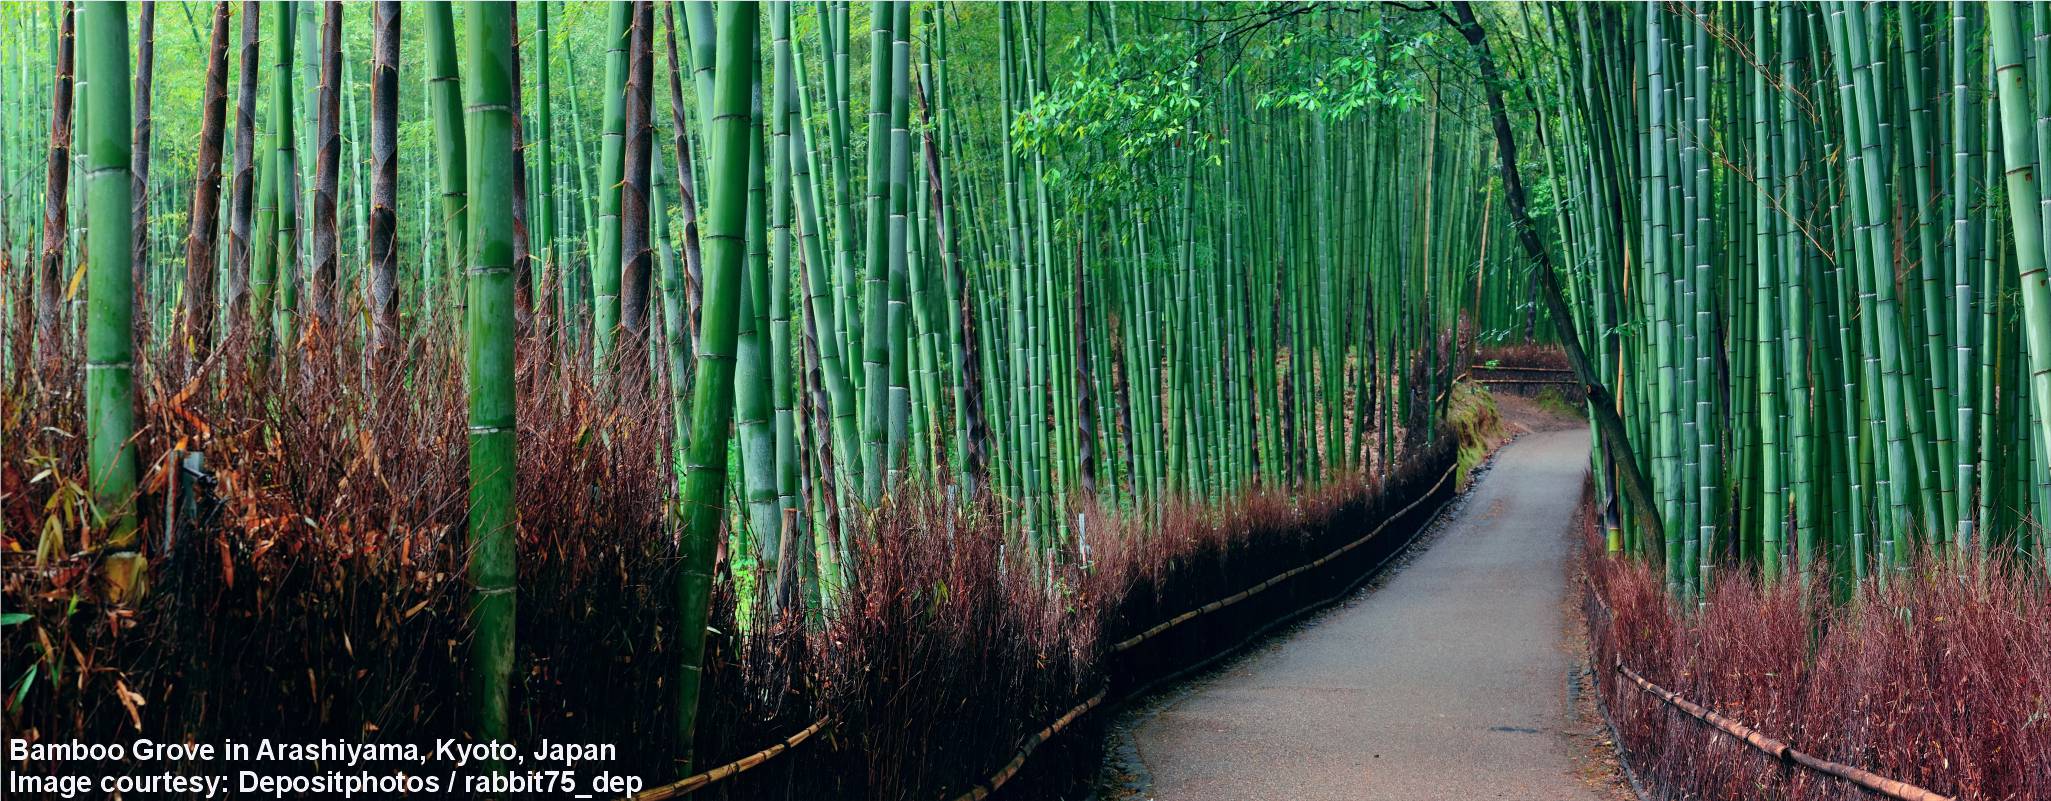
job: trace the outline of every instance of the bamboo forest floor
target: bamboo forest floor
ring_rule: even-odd
[[[1551,416],[1525,399],[1502,398],[1505,419],[1531,432],[1499,451],[1487,471],[1399,569],[1366,592],[1202,677],[1137,704],[1112,729],[1113,772],[1124,774],[1123,787],[1107,795],[1132,799],[1228,801],[1235,799],[1608,799],[1620,797],[1591,740],[1596,725],[1569,699],[1579,663],[1564,604],[1576,541],[1571,528],[1586,473],[1587,431],[1579,423]]]

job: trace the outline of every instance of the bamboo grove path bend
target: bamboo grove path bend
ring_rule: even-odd
[[[1505,447],[1440,534],[1386,583],[1185,690],[1133,725],[1133,745],[1152,786],[1141,795],[1166,801],[1364,800],[1601,799],[1578,778],[1565,728],[1570,720],[1566,686],[1573,659],[1562,643],[1561,607],[1572,549],[1570,527],[1586,470],[1588,432],[1577,429],[1534,432]]]

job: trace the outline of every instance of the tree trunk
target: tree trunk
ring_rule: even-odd
[[[258,81],[259,58],[258,20],[261,6],[254,0],[247,0],[242,4],[238,88],[235,116],[234,147],[228,232],[229,262],[226,291],[229,331],[245,330],[249,324],[249,287],[251,268],[251,226],[256,187],[254,169],[255,132],[254,120]]]
[[[339,222],[338,195],[340,159],[340,139],[339,135],[341,76],[341,0],[329,0],[324,5],[319,61],[321,65],[315,112],[315,175],[311,225],[313,270],[310,292],[317,330],[331,336],[334,327],[338,258],[337,235]]]
[[[222,142],[225,123],[229,4],[223,0],[216,3],[208,55],[199,146],[186,245],[186,283],[184,299],[184,331],[175,337],[188,374],[210,355],[213,335],[218,234]]]
[[[131,143],[132,154],[131,221],[131,282],[133,294],[133,336],[136,350],[140,352],[145,348],[149,332],[148,305],[146,301],[149,264],[148,188],[150,165],[150,145],[152,137],[151,106],[154,65],[154,23],[156,3],[147,3],[142,6],[139,20],[132,105],[133,125]]]
[[[982,408],[982,383],[972,287],[955,249],[952,208],[947,202],[939,142],[935,138],[934,112],[920,86],[916,92],[925,124],[922,132],[932,214],[939,226],[937,233],[944,269],[955,294],[949,305],[959,337],[956,398],[959,428],[964,436],[960,444],[965,495],[972,497],[987,486],[987,429]],[[935,103],[944,100],[942,93],[936,91]]]
[[[68,221],[68,195],[72,137],[75,7],[71,1],[63,5],[57,54],[56,73],[52,89],[52,111],[46,179],[43,236],[38,273],[37,331],[41,359],[45,365],[54,364],[62,348],[61,308],[64,282],[62,268]]]
[[[801,299],[802,334],[799,353],[804,369],[803,390],[805,395],[804,411],[806,425],[798,428],[817,433],[817,443],[810,460],[816,472],[816,500],[820,511],[818,522],[826,552],[814,571],[812,583],[806,588],[809,614],[821,608],[824,596],[818,576],[835,576],[840,562],[834,545],[839,541],[841,531],[839,474],[835,466],[836,446],[827,412],[828,403],[821,363],[819,307],[825,301],[822,297],[807,291]],[[801,281],[810,287],[812,263],[801,259],[798,267]]]
[[[1518,172],[1515,141],[1501,92],[1502,79],[1469,0],[1454,0],[1458,30],[1468,42],[1478,65],[1490,111],[1507,205],[1521,246],[1532,263],[1550,317],[1578,380],[1582,383],[1604,445],[1608,447],[1647,542],[1663,543],[1663,528],[1648,480],[1641,469],[1614,400],[1582,348],[1549,255],[1527,210],[1527,197]]]
[[[402,5],[396,0],[378,0],[374,6],[372,86],[370,133],[372,157],[370,229],[369,240],[370,279],[368,283],[373,353],[381,368],[388,368],[398,332],[397,301],[398,246],[396,237],[398,194],[397,132],[399,93],[399,61]]]
[[[652,255],[649,246],[648,190],[652,141],[652,53],[653,5],[645,0],[633,2],[623,109],[625,140],[622,153],[619,262],[620,288],[619,309],[621,366],[639,368],[646,355]]]
[[[511,157],[516,167],[513,171],[511,208],[514,278],[514,314],[517,337],[524,339],[532,334],[534,313],[534,291],[531,267],[531,243],[527,202],[527,177],[524,124],[519,86],[520,66],[517,12],[509,26],[511,70],[516,85],[511,97],[513,120]]]

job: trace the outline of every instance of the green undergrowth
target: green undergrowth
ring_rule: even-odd
[[[1454,395],[1447,413],[1447,421],[1457,437],[1457,479],[1460,487],[1466,487],[1472,472],[1494,448],[1507,441],[1508,436],[1494,398],[1487,390],[1475,384],[1462,382],[1453,389]]]
[[[1541,409],[1563,417],[1579,420],[1587,420],[1586,405],[1571,399],[1557,387],[1550,386],[1541,390],[1534,399],[1535,404]]]

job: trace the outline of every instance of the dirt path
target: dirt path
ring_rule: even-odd
[[[1534,432],[1505,447],[1429,544],[1380,588],[1364,594],[1218,672],[1143,706],[1126,725],[1125,758],[1138,780],[1131,797],[1181,801],[1384,799],[1407,801],[1486,799],[1606,799],[1611,794],[1583,778],[1578,737],[1587,731],[1568,704],[1576,659],[1563,640],[1561,611],[1572,550],[1569,530],[1585,474],[1588,434],[1581,428]]]

